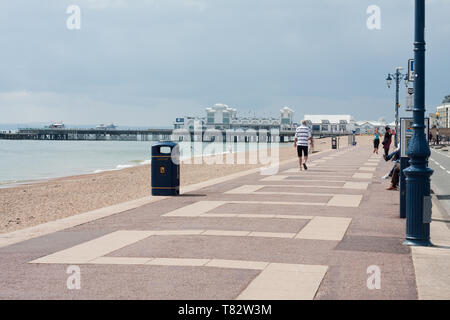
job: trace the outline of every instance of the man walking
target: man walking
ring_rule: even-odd
[[[297,148],[297,152],[299,160],[300,171],[302,171],[302,165],[305,170],[307,170],[306,161],[307,163],[308,155],[308,141],[312,141],[312,137],[310,128],[306,125],[306,120],[302,120],[301,124],[300,126],[296,128],[294,147]],[[304,157],[304,163],[302,160],[302,154]]]

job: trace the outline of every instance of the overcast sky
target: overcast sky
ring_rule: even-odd
[[[352,114],[356,120],[377,120],[380,116],[393,121],[394,90],[386,88],[385,77],[397,66],[407,67],[407,60],[413,56],[414,1],[370,0],[318,0],[310,1],[288,0],[116,0],[17,0],[0,2],[0,123],[48,122],[61,120],[67,123],[114,123],[122,125],[169,125],[177,117],[187,115],[204,115],[204,108],[220,102],[238,109],[238,115],[278,116],[281,106],[288,106],[295,110],[297,121],[305,114]],[[427,104],[429,111],[434,111],[445,95],[450,94],[450,0],[427,0]],[[66,25],[68,5],[78,5],[81,9],[81,30],[69,30]],[[368,30],[366,23],[369,15],[365,12],[370,4],[381,7],[381,30]],[[402,83],[401,93],[402,105],[405,90]]]

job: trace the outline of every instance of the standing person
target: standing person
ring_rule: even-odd
[[[386,158],[388,156],[391,143],[392,139],[392,135],[391,130],[387,125],[385,128],[385,130],[386,130],[382,144],[383,144],[384,154],[384,158]]]
[[[312,137],[310,128],[306,125],[306,120],[302,120],[301,124],[300,126],[296,128],[294,147],[297,149],[297,153],[299,160],[300,171],[302,171],[302,165],[305,170],[309,169],[306,167],[306,163],[308,158],[308,141],[312,141]],[[302,152],[304,157],[304,163],[302,160]]]
[[[373,153],[379,154],[378,153],[378,152],[380,141],[380,136],[378,130],[379,129],[375,129],[374,138],[374,148]]]

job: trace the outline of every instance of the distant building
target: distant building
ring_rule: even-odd
[[[47,128],[54,129],[64,129],[65,127],[65,125],[61,122],[59,123],[53,123]]]
[[[220,130],[229,129],[237,129],[246,130],[251,129],[255,130],[266,129],[266,130],[277,129],[281,131],[291,131],[295,130],[295,125],[293,122],[294,111],[287,107],[282,108],[280,111],[280,118],[252,117],[245,117],[239,118],[237,115],[237,109],[228,106],[224,104],[215,104],[214,106],[206,108],[206,117],[196,117],[188,116],[181,118],[177,118],[174,124],[174,129],[182,129],[193,130],[195,125],[200,125],[203,130],[208,129],[216,129]]]
[[[450,128],[450,102],[445,103],[445,99],[443,104],[437,107],[437,111],[439,114],[439,119],[434,119],[436,120],[435,125],[436,125],[441,128]]]
[[[430,124],[430,128],[437,127],[438,123],[436,114],[434,113],[429,113],[428,117],[429,117]]]
[[[357,133],[364,134],[374,134],[377,129],[380,134],[384,134],[385,133],[385,129],[386,125],[391,126],[390,124],[386,124],[385,122],[375,121],[357,121],[356,124],[356,128]]]
[[[96,125],[96,129],[105,130],[113,130],[117,128],[117,126],[113,124],[107,125],[101,124],[97,126]]]
[[[350,115],[305,115],[304,118],[312,130],[313,135],[326,135],[345,134],[349,134],[353,132],[356,128],[354,118]]]
[[[206,108],[206,125],[209,126],[214,127],[217,129],[224,129],[230,126],[232,122],[232,120],[236,120],[236,116],[237,110],[233,108],[231,108],[224,104],[216,104],[210,108]]]
[[[294,117],[294,111],[288,107],[284,107],[280,110],[281,118],[281,130],[290,130],[294,128],[293,115]]]

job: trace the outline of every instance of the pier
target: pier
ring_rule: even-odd
[[[252,130],[205,130],[198,132],[173,129],[149,129],[143,130],[129,129],[125,130],[121,129],[85,129],[63,128],[22,128],[16,132],[6,131],[0,132],[0,139],[7,140],[44,140],[67,141],[166,141],[170,140],[175,141],[195,141],[212,142],[216,141],[231,142],[288,142],[293,141],[295,134],[294,130],[276,132],[276,134],[267,130],[258,131]]]
[[[146,129],[142,130],[130,129],[93,129],[55,128],[25,128],[20,129],[16,132],[0,131],[0,140],[44,140],[67,141],[181,141],[224,142],[290,142],[294,141],[295,135],[295,130],[273,131],[258,128],[262,130],[204,130],[201,132],[189,131],[182,129]],[[331,136],[345,136],[349,133],[336,134],[327,134],[313,135],[317,138],[321,138]]]
[[[10,133],[6,132],[0,133],[0,139],[15,140],[47,140],[88,141],[141,141],[164,140],[170,140],[172,133],[172,129],[125,130],[113,129],[92,129],[46,128],[27,128],[25,129],[19,129],[18,132]]]

